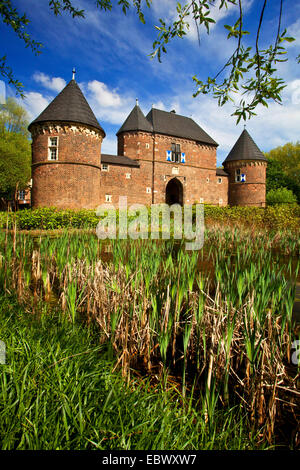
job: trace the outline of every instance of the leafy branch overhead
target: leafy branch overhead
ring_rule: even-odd
[[[213,77],[209,77],[204,81],[193,76],[197,88],[194,97],[200,94],[210,94],[217,98],[220,107],[231,100],[235,105],[235,110],[233,114],[237,117],[237,122],[255,115],[254,111],[258,104],[268,106],[268,101],[274,101],[281,104],[281,93],[285,85],[284,80],[276,76],[276,64],[287,60],[284,42],[293,42],[294,38],[286,36],[286,29],[282,30],[283,0],[277,1],[278,11],[278,22],[273,44],[263,50],[259,47],[262,31],[263,19],[266,12],[267,0],[260,2],[261,8],[258,18],[258,25],[254,42],[254,47],[245,47],[245,36],[249,36],[249,32],[244,29],[244,10],[245,0],[220,0],[219,9],[227,9],[230,4],[235,5],[238,18],[233,25],[224,25],[228,32],[227,39],[235,39],[237,43],[235,50],[231,56]],[[167,25],[161,18],[160,25],[156,27],[158,31],[158,37],[153,44],[153,51],[151,55],[161,61],[162,53],[166,53],[166,46],[169,41],[176,37],[182,38],[187,35],[193,22],[197,29],[199,45],[201,26],[209,35],[211,25],[216,22],[212,17],[216,2],[207,0],[199,1],[194,0],[182,6],[177,2],[177,18],[172,25]],[[233,97],[234,93],[243,94],[237,106]],[[274,10],[274,1],[271,6]]]
[[[232,55],[225,61],[223,66],[212,76],[207,77],[204,81],[195,75],[193,79],[196,86],[195,97],[201,94],[210,94],[217,99],[220,107],[230,101],[234,104],[235,110],[232,114],[237,117],[237,122],[244,120],[253,116],[258,105],[268,106],[268,102],[282,103],[281,93],[285,86],[284,80],[276,75],[277,69],[277,63],[287,61],[285,43],[294,41],[294,38],[287,36],[287,30],[282,28],[283,0],[269,2],[265,0],[257,2],[256,10],[258,14],[257,21],[258,26],[254,35],[244,28],[244,16],[246,0],[191,0],[183,5],[175,1],[173,16],[175,20],[169,24],[162,17],[156,27],[157,37],[153,44],[153,50],[150,56],[161,61],[163,53],[167,52],[168,43],[175,38],[183,38],[189,33],[191,26],[195,25],[197,31],[199,44],[202,30],[209,35],[211,26],[215,23],[214,14],[217,9],[225,10],[233,6],[232,12],[237,14],[237,19],[233,25],[225,25],[228,40],[232,39],[236,41],[236,46]],[[13,6],[11,0],[0,0],[0,15],[4,23],[11,27],[21,40],[37,55],[41,52],[42,44],[32,39],[26,31],[29,21],[25,14],[21,16]],[[141,22],[145,24],[144,7],[151,8],[152,0],[118,0],[117,4],[111,0],[95,0],[96,8],[103,11],[110,11],[115,6],[120,7],[125,15],[131,9],[136,12]],[[66,12],[74,18],[84,18],[84,10],[76,7],[71,0],[48,0],[49,6],[56,16]],[[267,48],[261,48],[260,44],[264,42],[263,33],[263,22],[268,5],[277,17],[277,24],[272,43]],[[23,85],[14,77],[12,69],[8,66],[5,54],[0,60],[0,74],[14,86],[18,94],[23,96]],[[234,95],[239,95],[239,103],[235,102]],[[300,64],[300,54],[296,60]],[[252,41],[252,47],[248,45]]]

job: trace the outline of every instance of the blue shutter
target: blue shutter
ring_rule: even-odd
[[[185,153],[181,153],[181,163],[185,163]]]
[[[172,151],[168,150],[166,152],[166,159],[167,161],[171,161]]]
[[[241,182],[245,182],[246,180],[246,175],[245,174],[241,174]]]

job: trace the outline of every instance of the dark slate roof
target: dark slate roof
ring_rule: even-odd
[[[126,156],[118,156],[106,154],[101,154],[101,163],[114,164],[123,166],[127,166],[138,167],[140,166],[139,162],[130,158]]]
[[[154,132],[168,135],[178,137],[194,140],[198,142],[206,143],[212,145],[217,146],[218,144],[191,118],[176,114],[175,112],[168,112],[152,108],[146,117],[146,118],[151,124]]]
[[[100,130],[105,134],[104,130],[102,129],[88,103],[81,90],[75,80],[71,80],[66,86],[37,118],[29,125],[29,129],[34,124],[48,121],[57,122],[57,121],[72,122],[88,125]]]
[[[143,131],[152,132],[153,130],[151,125],[144,115],[137,103],[119,130],[116,135],[126,131],[137,131],[135,130]]]
[[[228,173],[225,172],[224,169],[220,168],[217,168],[216,171],[216,175],[219,176],[229,176]]]
[[[237,141],[229,153],[227,157],[223,163],[230,161],[243,160],[262,160],[267,161],[266,157],[263,154],[259,149],[249,134],[245,128]]]

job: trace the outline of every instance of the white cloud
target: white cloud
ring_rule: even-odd
[[[135,98],[127,92],[126,94],[122,95],[114,89],[110,89],[105,83],[95,80],[86,83],[80,84],[81,88],[85,91],[85,95],[87,100],[100,123],[105,122],[112,124],[121,126],[135,105]]]
[[[101,151],[102,154],[106,154],[117,155],[117,137],[113,134],[107,134],[102,144]]]
[[[291,95],[291,100],[294,105],[299,105],[300,103],[300,80],[294,80],[290,83]]]
[[[162,110],[166,110],[166,106],[164,104],[160,99],[159,101],[155,102],[152,104],[153,108]]]
[[[300,111],[299,105],[300,99],[300,80],[296,80],[287,81],[287,86],[282,95],[282,105],[274,103],[270,103],[268,108],[261,106],[256,109],[257,115],[246,122],[246,127],[248,131],[262,152],[266,152],[278,146],[281,146],[288,142],[294,142],[299,139],[299,133]],[[233,146],[241,133],[245,123],[243,120],[236,126],[236,118],[231,116],[234,109],[231,104],[227,104],[223,107],[219,107],[216,100],[209,96],[200,95],[196,98],[192,98],[187,92],[178,91],[177,96],[170,97],[173,103],[178,102],[181,110],[181,114],[191,117],[219,144],[217,151],[217,162],[220,166]],[[164,96],[164,102],[169,103],[168,98]]]
[[[48,105],[51,100],[48,99],[44,97],[41,93],[35,92],[31,92],[27,93],[25,98],[23,102],[22,103],[25,107],[31,119],[35,119]]]
[[[213,31],[217,24],[219,22],[228,16],[235,12],[239,16],[239,8],[237,4],[228,3],[227,9],[224,4],[220,10],[221,0],[217,0],[212,4],[210,6],[210,12],[209,17],[216,21],[210,24],[210,31]],[[176,10],[176,6],[174,0],[166,0],[162,1],[153,3],[153,9],[156,14],[158,18],[162,18],[168,23],[172,23],[178,20],[178,14]],[[186,38],[192,41],[198,41],[198,36],[197,27],[193,18],[191,14],[185,18],[185,21],[189,23],[189,27],[188,32]],[[254,0],[243,0],[243,14],[247,13],[250,9],[252,5]],[[204,26],[200,26],[199,31],[202,37],[204,31],[206,34],[206,30]]]
[[[300,19],[297,20],[297,21],[289,26],[287,30],[287,36],[296,38],[294,39],[296,40],[291,43],[286,43],[286,47],[287,45],[290,47],[295,46],[299,46],[300,44]]]
[[[33,75],[33,78],[37,83],[41,83],[44,87],[52,91],[59,92],[66,86],[66,82],[63,78],[57,77],[51,77],[41,72],[37,72]]]
[[[122,101],[118,93],[114,90],[110,91],[105,83],[96,80],[92,80],[94,81],[89,82],[87,86],[88,90],[92,93],[93,98],[97,103],[106,108],[109,107],[121,107]]]

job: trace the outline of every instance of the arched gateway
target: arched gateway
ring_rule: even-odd
[[[174,204],[178,204],[183,205],[183,186],[181,182],[176,178],[172,178],[168,183],[166,187],[166,203],[170,205]]]

